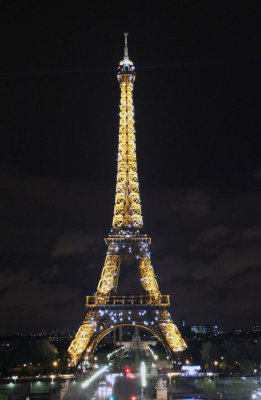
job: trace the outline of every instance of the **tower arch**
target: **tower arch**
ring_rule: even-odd
[[[91,340],[87,350],[86,349],[86,353],[83,356],[84,359],[87,354],[89,360],[90,359],[92,358],[95,351],[100,342],[110,333],[122,327],[134,327],[134,326],[145,330],[149,332],[156,337],[157,340],[162,344],[166,351],[166,353],[171,355],[171,353],[168,346],[161,333],[155,328],[149,327],[142,324],[135,324],[135,325],[127,323],[123,323],[115,326],[111,328],[111,327],[105,330],[103,330],[93,337],[93,340]]]

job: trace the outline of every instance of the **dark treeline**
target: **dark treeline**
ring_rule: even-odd
[[[261,365],[261,341],[259,337],[248,337],[244,336],[240,337],[220,335],[222,336],[204,338],[204,337],[187,338],[188,349],[182,353],[177,354],[177,361],[176,366],[187,364],[201,365],[202,369],[206,371],[225,373],[236,373],[250,375],[255,374],[255,372],[259,372]],[[164,357],[164,350],[162,346],[158,344],[156,352],[162,357]]]
[[[62,350],[58,352],[57,348],[46,339],[38,339],[26,340],[22,338],[17,340],[11,348],[2,349],[0,353],[0,377],[8,376],[11,374],[16,374],[20,376],[43,374],[55,371],[59,363],[59,369],[64,369],[68,356],[67,351]]]

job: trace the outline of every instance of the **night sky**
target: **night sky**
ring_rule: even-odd
[[[177,324],[183,316],[189,323],[219,323],[223,328],[244,327],[260,323],[261,233],[260,74],[260,10],[250,1],[225,2],[215,1],[163,1],[154,6],[151,1],[107,1],[61,2],[21,1],[2,2],[1,15],[1,125],[0,284],[0,331],[7,333],[45,328],[78,328],[85,313],[85,296],[93,294],[96,289],[106,253],[104,238],[111,228],[116,178],[119,100],[120,93],[116,77],[116,68],[123,55],[123,31],[129,31],[129,54],[136,67],[136,79],[134,93],[138,162],[142,207],[146,232],[152,236],[152,262],[163,294],[171,294],[173,319]],[[137,272],[131,265],[123,264],[120,279],[121,291],[140,291]]]

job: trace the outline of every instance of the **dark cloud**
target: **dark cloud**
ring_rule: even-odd
[[[71,231],[67,232],[63,232],[59,238],[57,243],[51,254],[52,257],[56,257],[62,255],[71,255],[76,254],[87,253],[89,249],[98,243],[98,238],[95,234],[78,231]]]
[[[26,331],[33,329],[41,328],[45,326],[49,327],[54,326],[62,327],[70,324],[73,318],[73,311],[79,313],[84,311],[84,306],[80,300],[82,298],[80,290],[70,285],[58,282],[58,280],[54,283],[44,279],[40,276],[39,278],[32,278],[28,272],[24,270],[18,274],[18,272],[12,273],[6,271],[0,272],[0,294],[1,298],[0,307],[0,312],[2,319],[1,330],[9,332],[20,331]]]
[[[259,168],[255,170],[253,175],[255,180],[260,180],[261,178],[261,168]]]
[[[44,177],[35,179],[15,170],[9,171],[5,169],[2,173],[4,192],[2,207],[2,225],[0,294],[1,300],[0,314],[7,330],[19,325],[20,321],[27,321],[26,329],[48,326],[72,326],[73,321],[80,321],[84,312],[84,298],[95,291],[104,261],[106,247],[103,241],[105,222],[112,213],[113,204],[108,204],[107,196],[99,197],[101,193],[106,193],[106,184],[96,185],[78,181]],[[243,307],[246,313],[247,303],[251,310],[246,319],[239,318],[240,325],[259,318],[259,311],[253,303],[260,300],[258,283],[261,273],[261,218],[257,212],[254,219],[251,205],[258,200],[257,193],[247,193],[224,197],[201,189],[168,190],[157,191],[146,186],[143,191],[145,214],[145,224],[152,233],[152,261],[162,292],[173,296],[172,309],[177,318],[183,314],[192,322],[221,322],[229,325],[231,320],[237,323],[237,307]],[[123,263],[120,281],[120,291],[140,290],[137,271]],[[157,206],[164,203],[169,206],[161,208]],[[244,212],[242,219],[238,218],[242,213],[242,204]],[[219,220],[227,224],[215,224]],[[224,312],[220,313],[221,306]]]
[[[187,214],[191,214],[191,216],[197,216],[199,217],[208,214],[210,205],[209,202],[209,196],[204,192],[197,189],[192,190],[187,190],[186,193],[176,194],[172,193],[172,199],[170,205],[171,211],[175,212],[179,212]]]

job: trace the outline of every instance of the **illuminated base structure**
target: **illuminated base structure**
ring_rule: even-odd
[[[137,326],[145,329],[149,331],[162,343],[171,358],[175,352],[184,350],[186,346],[168,311],[169,303],[169,295],[159,295],[156,301],[154,297],[147,295],[134,295],[132,296],[107,296],[103,298],[103,304],[97,304],[97,296],[87,296],[87,307],[88,311],[83,322],[70,346],[69,350],[71,357],[71,365],[77,365],[85,351],[85,360],[91,360],[95,349],[100,341],[110,332],[122,326]]]
[[[105,335],[121,326],[132,325],[148,330],[163,344],[170,356],[174,353],[185,349],[186,345],[173,321],[169,312],[170,301],[168,295],[161,295],[152,265],[149,250],[151,239],[144,231],[140,199],[136,155],[136,144],[134,122],[133,91],[133,85],[135,78],[134,67],[128,56],[127,34],[125,34],[124,58],[120,63],[117,76],[120,85],[121,93],[119,137],[117,178],[114,214],[111,232],[105,240],[108,247],[105,262],[95,296],[87,296],[87,314],[68,350],[71,357],[71,365],[77,365],[82,358],[90,360],[96,347]],[[138,268],[143,294],[137,295],[116,296],[121,263],[126,260],[131,260],[136,262]]]

